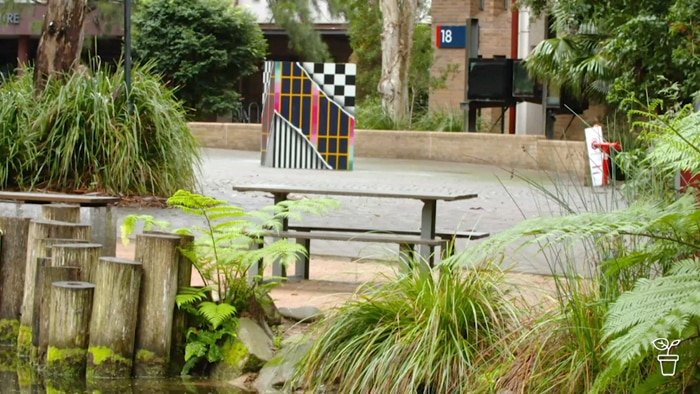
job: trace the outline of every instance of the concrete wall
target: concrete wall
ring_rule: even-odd
[[[355,156],[362,157],[428,160],[488,164],[509,168],[542,170],[569,173],[584,182],[588,176],[588,168],[586,156],[585,143],[581,141],[546,140],[543,136],[531,135],[517,135],[482,133],[462,133],[368,130],[356,130],[355,141]],[[255,151],[260,149],[261,124],[207,123],[190,123],[190,128],[203,146],[215,148]]]

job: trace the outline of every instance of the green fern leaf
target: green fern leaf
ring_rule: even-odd
[[[622,334],[611,341],[605,352],[612,361],[624,365],[635,362],[648,353],[652,347],[652,341],[656,338],[682,335],[691,318],[700,316],[700,260],[685,260],[677,264],[668,276],[652,279],[640,279],[632,290],[622,294],[611,306],[603,329],[604,337],[609,338]]]
[[[181,309],[184,305],[188,305],[208,299],[209,293],[213,290],[211,286],[206,286],[201,288],[185,287],[180,288],[179,292],[176,296],[176,305]]]
[[[217,329],[224,321],[231,317],[236,313],[236,309],[232,305],[224,303],[219,304],[212,302],[202,302],[199,306],[199,311],[211,325],[213,329]]]

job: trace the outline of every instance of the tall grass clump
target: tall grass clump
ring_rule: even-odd
[[[9,166],[13,172],[0,179],[1,187],[36,188],[68,192],[83,191],[97,191],[111,194],[168,196],[180,189],[193,189],[196,185],[196,176],[200,162],[197,142],[188,127],[183,107],[175,98],[173,92],[153,73],[151,64],[134,67],[132,76],[131,107],[128,109],[123,67],[119,66],[114,70],[105,70],[97,64],[94,71],[76,72],[59,79],[50,79],[43,91],[35,95],[33,89],[33,73],[30,69],[1,88],[5,107],[22,108],[20,116],[2,113],[3,135],[0,142],[18,134],[27,137],[10,144]]]
[[[357,298],[340,307],[321,322],[316,331],[319,335],[306,359],[302,361],[297,383],[301,383],[311,392],[317,392],[325,385],[331,385],[339,393],[448,393],[465,392],[478,378],[474,372],[475,365],[493,355],[500,339],[505,337],[516,321],[514,308],[503,288],[503,272],[495,266],[484,265],[465,272],[443,265],[431,270],[422,262],[381,283],[368,283],[359,290]]]
[[[32,121],[32,111],[36,105],[33,93],[33,82],[31,78],[5,77],[0,75],[0,104],[0,154],[0,189],[11,185],[26,186],[26,174],[31,174],[31,166],[35,161],[37,149],[35,145],[36,139],[33,133],[25,127]]]

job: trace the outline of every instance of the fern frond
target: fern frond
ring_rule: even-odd
[[[211,286],[206,286],[201,288],[185,287],[181,287],[178,294],[176,296],[176,305],[180,308],[184,306],[205,300],[209,297],[208,294],[213,290]]]
[[[225,320],[235,315],[236,311],[235,307],[229,304],[223,303],[219,304],[212,302],[203,302],[199,304],[199,310],[202,315],[211,325],[213,329],[217,329]]]
[[[124,222],[120,227],[120,234],[123,245],[128,245],[130,241],[129,242],[128,236],[134,233],[139,222],[144,222],[144,231],[149,231],[156,227],[163,229],[169,228],[170,224],[168,221],[158,220],[152,215],[138,215],[132,214],[124,218]]]
[[[168,205],[180,208],[184,211],[195,214],[200,213],[204,210],[218,206],[227,205],[226,201],[183,190],[179,190],[167,200]]]
[[[641,278],[632,290],[622,294],[611,306],[603,329],[604,337],[609,338],[622,333],[624,334],[612,340],[606,350],[606,354],[610,359],[623,365],[633,362],[648,353],[652,347],[652,341],[656,338],[682,335],[690,319],[694,317],[700,317],[700,261],[692,259],[677,263],[668,276],[650,280]]]

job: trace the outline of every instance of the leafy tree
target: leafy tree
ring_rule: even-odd
[[[668,88],[678,85],[681,102],[689,102],[696,91],[700,90],[700,77],[697,72],[700,62],[697,52],[700,47],[700,30],[697,23],[697,16],[700,12],[700,3],[692,0],[652,0],[639,2],[596,0],[520,0],[520,5],[530,7],[537,17],[548,14],[557,37],[543,41],[534,49],[527,62],[528,69],[538,77],[567,87],[578,94],[606,101],[612,104],[620,104],[632,91],[639,97],[660,98]]]
[[[267,44],[254,16],[242,8],[231,6],[231,1],[219,0],[147,0],[140,4],[134,15],[134,51],[137,58],[156,60],[156,69],[168,83],[180,87],[176,95],[190,107],[196,118],[209,117],[234,110],[239,104],[238,84],[241,79],[257,71],[259,63],[266,56]]]
[[[413,37],[416,24],[429,3],[424,0],[385,0],[381,1],[335,0],[327,0],[325,10],[332,16],[345,16],[352,20],[367,22],[374,19],[356,19],[365,12],[356,13],[362,7],[379,9],[382,22],[381,30],[373,29],[375,40],[379,37],[381,44],[381,67],[382,73],[376,86],[382,100],[382,105],[394,122],[404,120],[408,117],[410,105],[408,84],[413,51]],[[313,20],[312,10],[323,10],[320,0],[268,0],[276,22],[289,32],[292,47],[308,61],[324,61],[329,58],[326,47],[313,29],[313,24],[308,22]],[[377,11],[365,10],[370,13]]]

